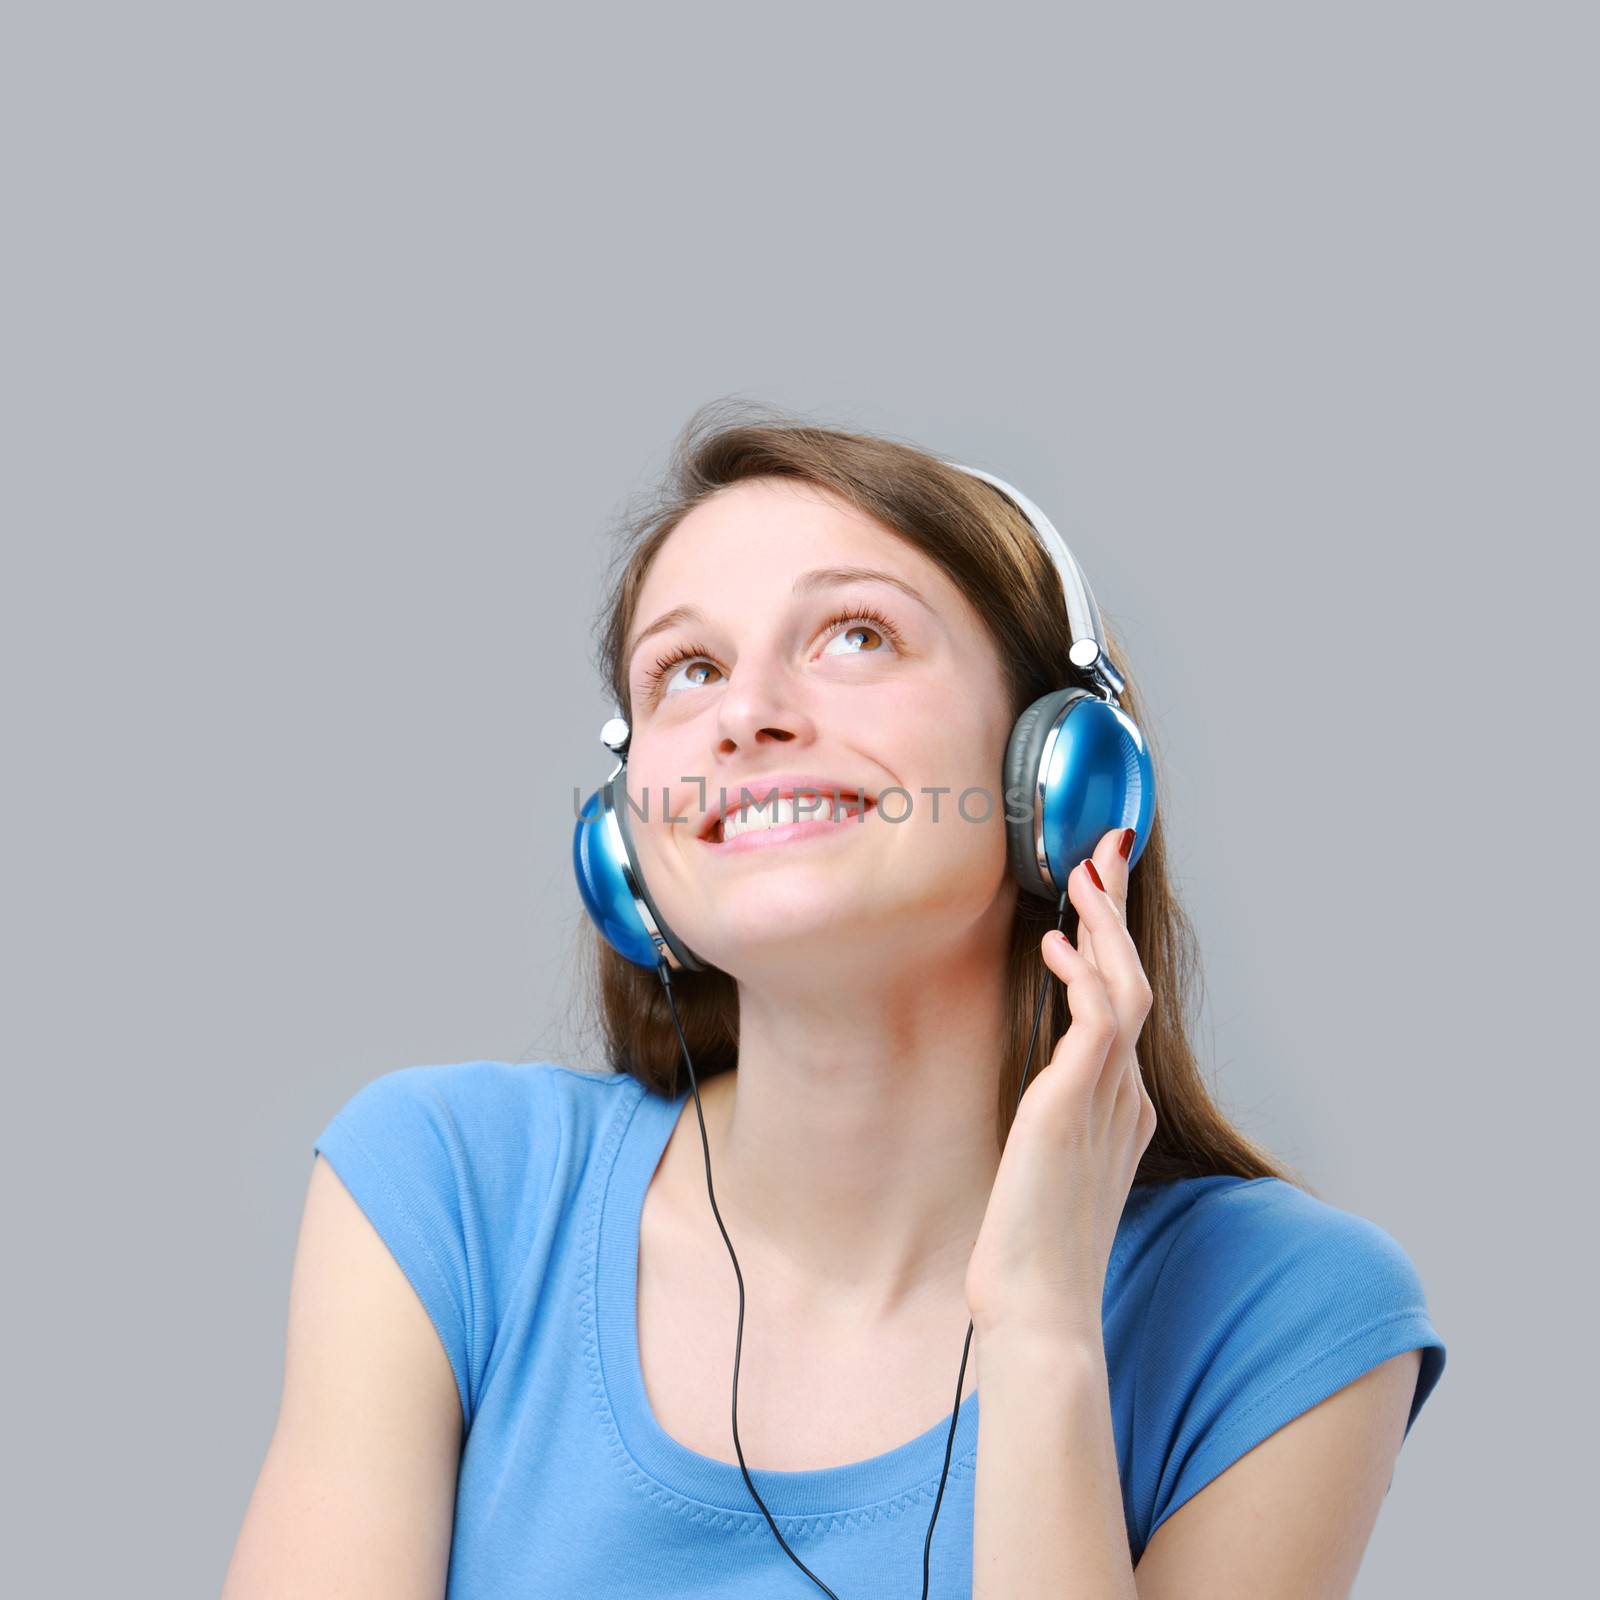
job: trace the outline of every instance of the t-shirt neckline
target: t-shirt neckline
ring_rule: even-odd
[[[634,1104],[619,1107],[592,1226],[593,1315],[590,1320],[601,1378],[601,1397],[625,1451],[637,1468],[675,1495],[728,1512],[745,1512],[764,1523],[737,1462],[720,1461],[684,1447],[661,1427],[650,1408],[644,1385],[637,1335],[637,1283],[640,1223],[645,1192],[691,1092],[669,1100],[630,1078],[628,1090]],[[922,1434],[893,1449],[867,1459],[827,1468],[783,1472],[750,1465],[750,1477],[774,1518],[832,1516],[869,1511],[878,1517],[913,1504],[931,1505],[938,1488],[950,1426],[949,1414]],[[945,1495],[958,1478],[975,1471],[978,1436],[978,1390],[974,1387],[959,1407]],[[951,1389],[961,1353],[958,1344],[953,1351]],[[707,1226],[716,1226],[707,1200]]]

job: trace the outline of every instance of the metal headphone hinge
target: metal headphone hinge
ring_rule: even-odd
[[[1117,699],[1125,690],[1125,680],[1109,657],[1093,638],[1079,638],[1069,649],[1069,660],[1081,671],[1103,698],[1116,705]]]
[[[628,723],[619,713],[603,723],[599,736],[601,743],[618,758],[616,767],[608,776],[607,782],[615,780],[622,771],[626,763],[628,749],[631,739],[631,730]]]

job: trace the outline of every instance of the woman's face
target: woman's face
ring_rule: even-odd
[[[628,767],[632,830],[652,895],[669,923],[703,959],[741,979],[793,958],[847,974],[865,953],[908,955],[961,933],[1013,895],[1006,871],[1001,765],[1012,720],[1000,662],[978,616],[940,566],[847,502],[808,484],[765,477],[735,484],[693,510],[664,542],[647,573],[626,649],[632,711]],[[745,797],[767,806],[786,780],[813,790],[800,798],[802,827],[786,834],[756,829],[725,838],[717,825],[725,803],[735,813]],[[815,793],[844,790],[846,819],[832,822]],[[884,577],[836,577],[840,568],[871,569]],[[654,626],[680,607],[698,614]]]

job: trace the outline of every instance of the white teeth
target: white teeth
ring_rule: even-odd
[[[729,812],[722,822],[722,838],[725,843],[743,832],[786,825],[798,821],[833,820],[837,812],[830,796],[809,794],[802,797],[778,796],[763,804],[753,802],[736,812]],[[850,798],[841,796],[839,810],[848,812],[851,802]]]

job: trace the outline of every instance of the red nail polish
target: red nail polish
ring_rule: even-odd
[[[1119,847],[1119,853],[1124,860],[1129,859],[1137,831],[1130,827],[1125,829]]]
[[[1104,885],[1094,864],[1092,858],[1084,858],[1084,864],[1092,880],[1098,889],[1104,890]]]

